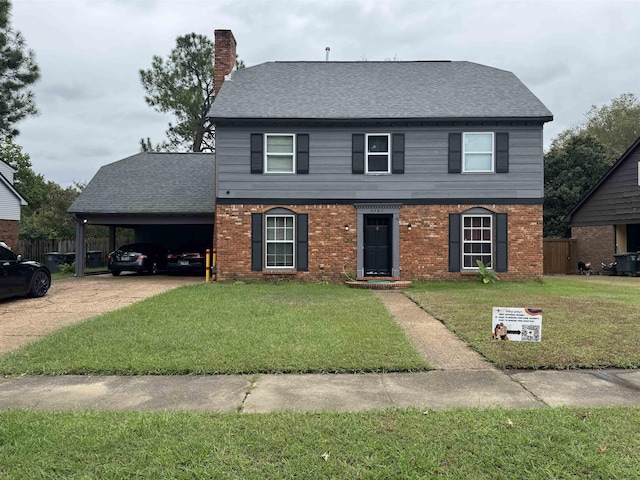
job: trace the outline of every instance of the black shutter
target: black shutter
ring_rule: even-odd
[[[404,174],[404,164],[405,156],[404,152],[405,148],[405,135],[401,133],[394,133],[392,136],[392,174]]]
[[[365,134],[352,134],[352,174],[364,174],[364,164]]]
[[[298,174],[309,174],[309,134],[298,134],[296,138],[296,170]]]
[[[493,267],[496,272],[504,272],[508,271],[508,214],[504,213],[498,213],[496,216],[496,241],[495,264]]]
[[[462,133],[449,133],[449,139],[448,172],[451,173],[461,173],[462,169]]]
[[[263,134],[251,134],[250,146],[251,168],[251,173],[263,173],[264,158],[263,157]]]
[[[254,271],[261,271],[263,268],[263,215],[259,213],[252,213],[251,218],[251,269]]]
[[[459,272],[461,269],[461,253],[460,249],[461,239],[461,214],[449,214],[449,272]]]
[[[297,271],[308,271],[308,214],[297,214],[296,217],[296,267]]]
[[[496,173],[509,173],[509,132],[500,132],[495,134],[496,138]]]

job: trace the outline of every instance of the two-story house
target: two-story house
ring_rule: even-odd
[[[7,245],[13,249],[18,249],[19,225],[22,206],[26,206],[27,202],[14,187],[14,175],[16,171],[13,167],[1,160],[0,161],[0,241],[4,241]]]
[[[215,31],[216,98],[209,115],[216,125],[216,178],[215,240],[219,280],[262,279],[272,275],[288,275],[301,280],[341,280],[343,269],[363,278],[430,279],[459,279],[478,270],[477,260],[490,265],[506,280],[542,277],[543,269],[542,220],[543,187],[543,126],[553,115],[531,91],[511,72],[465,61],[305,62],[271,62],[235,71],[235,40],[230,30]]]

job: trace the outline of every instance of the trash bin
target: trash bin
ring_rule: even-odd
[[[55,273],[59,272],[59,266],[63,264],[72,264],[75,260],[75,253],[48,252],[44,254],[44,260],[45,266],[49,269],[51,273]]]
[[[86,255],[86,267],[89,268],[98,268],[102,266],[101,264],[102,252],[103,251],[88,251]]]
[[[638,268],[638,253],[634,253],[626,252],[628,253],[616,254],[615,253],[614,257],[617,263],[616,269],[619,274],[624,273],[629,273],[634,277]]]

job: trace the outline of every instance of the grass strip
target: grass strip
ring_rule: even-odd
[[[177,412],[153,413],[115,413],[105,412],[49,413],[15,410],[0,412],[0,478],[65,479],[102,478],[204,479],[321,478],[416,479],[445,477],[454,479],[605,478],[637,478],[640,461],[640,408],[596,408],[587,410],[561,409],[424,411],[412,409],[351,413],[210,414]]]

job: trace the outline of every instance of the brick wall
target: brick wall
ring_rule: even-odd
[[[225,76],[232,71],[236,64],[236,41],[231,30],[214,30],[214,94],[217,95],[224,81]]]
[[[591,262],[593,266],[596,270],[600,270],[602,262],[609,263],[614,260],[615,248],[615,227],[611,225],[597,226],[571,227],[572,237],[576,239],[576,265],[572,266],[577,269],[577,262]]]
[[[12,250],[17,250],[18,246],[19,228],[19,221],[15,220],[4,220],[0,219],[0,240],[4,241]]]
[[[448,213],[461,213],[473,207],[483,207],[495,213],[508,213],[508,272],[499,272],[499,277],[504,280],[522,280],[543,277],[542,205],[424,205],[422,206],[402,206],[400,214],[400,256],[401,278],[411,280],[419,279],[432,280],[454,280],[468,277],[475,278],[475,274],[467,272],[448,272]],[[411,232],[405,227],[409,222],[412,226]]]
[[[505,280],[519,280],[541,278],[543,274],[542,205],[407,205],[400,208],[400,278],[406,280],[448,280],[474,278],[474,273],[448,272],[448,213],[461,213],[470,208],[480,206],[497,213],[508,213],[509,259],[509,271],[498,275]],[[353,205],[217,205],[215,246],[218,254],[218,279],[224,281],[254,279],[268,279],[278,276],[251,271],[251,213],[261,213],[276,207],[288,208],[296,213],[307,213],[309,217],[309,271],[289,274],[288,279],[339,282],[344,280],[342,269],[345,264],[347,271],[355,272],[356,264],[357,233],[356,229],[357,211]],[[345,223],[351,227],[345,232]],[[412,229],[406,228],[410,222]]]

